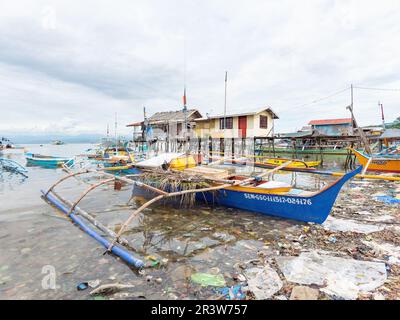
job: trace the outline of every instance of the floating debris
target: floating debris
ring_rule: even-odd
[[[246,294],[242,291],[242,286],[240,285],[234,285],[236,286],[220,288],[216,289],[217,292],[222,295],[228,300],[242,300],[246,298]]]
[[[107,295],[115,293],[120,291],[126,289],[134,288],[136,286],[132,285],[130,285],[115,283],[111,283],[113,284],[108,284],[102,285],[95,289],[90,292],[90,295],[99,295],[103,294]]]
[[[225,286],[226,284],[225,280],[223,276],[223,275],[218,274],[218,275],[203,273],[196,273],[191,275],[191,280],[195,283],[199,284],[202,286],[214,286],[218,287]]]

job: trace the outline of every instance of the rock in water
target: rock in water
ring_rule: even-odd
[[[279,276],[276,271],[269,266],[263,267],[256,267],[248,269],[244,272],[248,280],[248,288],[254,295],[257,300],[263,300],[271,298],[272,296],[282,288],[283,284]]]
[[[317,289],[309,288],[311,287],[301,286],[297,286],[293,288],[291,293],[290,300],[318,300],[319,292]]]

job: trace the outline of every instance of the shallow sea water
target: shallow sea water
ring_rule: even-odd
[[[232,279],[241,262],[257,259],[259,250],[266,250],[266,244],[283,238],[293,230],[304,227],[303,223],[266,216],[237,209],[199,205],[191,209],[179,208],[169,205],[160,205],[148,208],[131,224],[124,236],[130,243],[134,255],[144,260],[151,267],[145,268],[145,274],[139,274],[117,258],[105,253],[104,248],[73,224],[61,213],[41,199],[40,189],[46,189],[65,173],[60,169],[45,169],[38,167],[28,167],[28,178],[6,173],[0,174],[0,299],[94,299],[89,295],[90,289],[78,291],[77,284],[99,279],[101,284],[115,283],[128,284],[135,286],[117,297],[123,299],[191,299],[215,297],[216,293],[211,287],[202,287],[190,281],[190,275],[199,272],[224,275],[227,285],[234,284]],[[78,206],[95,216],[99,221],[116,231],[132,212],[146,200],[140,196],[134,197],[132,203],[126,204],[131,195],[131,187],[125,186],[119,191],[115,191],[112,186],[103,186],[87,196]],[[274,179],[312,190],[316,190],[333,180],[331,177],[317,176],[296,173],[275,174]],[[27,146],[30,152],[64,156],[80,154],[92,146],[79,144],[61,145]],[[71,179],[57,188],[58,192],[71,201],[77,198],[81,192],[87,188],[87,183],[98,181],[97,177],[91,177],[83,182]],[[47,268],[54,268],[56,289],[47,289],[46,284]],[[20,154],[4,155],[25,165],[24,155]],[[238,172],[252,172],[252,168],[237,168]],[[331,168],[333,162],[328,160],[324,163]]]

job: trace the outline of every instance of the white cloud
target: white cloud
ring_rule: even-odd
[[[186,51],[186,78],[189,104],[198,108],[204,114],[210,111],[219,112],[223,110],[224,71],[228,69],[228,110],[254,109],[268,104],[281,116],[276,126],[278,131],[290,131],[301,127],[313,118],[342,117],[349,115],[345,108],[349,104],[350,95],[348,91],[330,99],[299,108],[294,108],[353,84],[366,86],[400,88],[400,81],[397,73],[400,68],[399,36],[400,4],[399,0],[367,1],[183,1],[84,1],[43,1],[3,1],[0,10],[0,131],[60,131],[69,133],[104,132],[107,124],[114,122],[114,113],[118,112],[121,133],[130,132],[122,125],[142,118],[142,107],[146,106],[149,113],[180,108],[183,89],[184,51]],[[378,99],[384,103],[387,119],[392,120],[399,115],[400,92],[363,91],[356,89],[355,94],[355,112],[361,124],[379,123]]]

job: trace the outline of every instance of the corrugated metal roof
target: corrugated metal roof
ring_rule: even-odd
[[[278,136],[280,138],[295,138],[310,137],[314,134],[313,133],[312,131],[300,131],[302,132],[286,133],[282,133],[275,135]]]
[[[185,115],[182,109],[177,111],[174,111],[158,112],[152,115],[148,120],[149,124],[162,123],[166,122],[173,121],[183,122],[185,119]],[[198,118],[202,116],[198,110],[194,109],[191,109],[187,110],[187,117],[189,121],[191,121],[195,118]],[[127,127],[139,126],[144,122],[142,121],[143,122],[138,122],[132,123],[127,125]]]
[[[222,114],[217,115],[213,115],[207,116],[209,117],[195,119],[195,121],[206,121],[210,119],[217,119],[227,117],[233,117],[244,116],[255,115],[264,111],[270,112],[273,118],[275,119],[279,119],[279,118],[275,112],[270,108],[263,108],[265,109],[260,109],[255,111],[251,111],[239,113],[227,114],[226,115]]]
[[[142,120],[141,122],[137,122],[126,125],[126,127],[129,127],[142,126],[144,122]]]
[[[400,129],[386,129],[384,133],[382,133],[382,135],[378,138],[382,139],[389,138],[387,139],[394,138],[399,138],[400,140]]]
[[[350,118],[343,118],[341,119],[331,119],[317,120],[313,120],[309,122],[309,125],[326,125],[343,124],[352,123],[352,119]]]
[[[176,111],[158,112],[154,114],[147,120],[151,123],[152,122],[159,122],[175,120],[176,121],[184,121],[185,117],[183,110],[180,110]],[[191,110],[187,110],[187,117],[190,118],[193,114],[198,113],[197,117],[201,117],[201,114],[195,109],[189,109]]]

